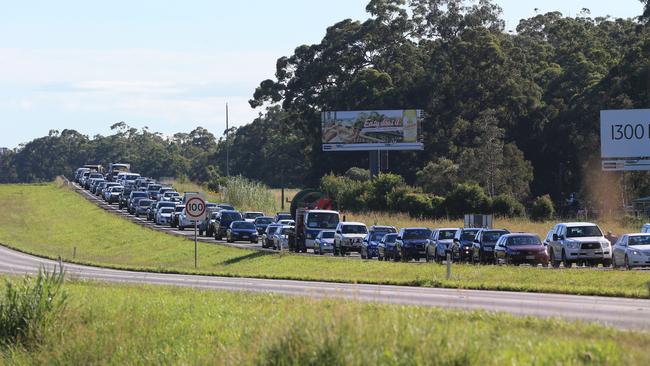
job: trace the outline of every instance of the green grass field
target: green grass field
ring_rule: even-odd
[[[435,264],[413,264],[339,259],[331,257],[301,256],[286,254],[271,254],[206,243],[199,243],[199,268],[194,270],[193,242],[141,227],[101,209],[74,192],[54,184],[38,185],[0,185],[0,206],[4,208],[0,220],[0,243],[30,253],[82,263],[112,267],[167,272],[208,274],[213,275],[331,281],[336,282],[388,284],[457,288],[523,291],[633,297],[648,297],[648,272],[630,271],[598,271],[587,269],[555,270],[525,267],[454,265],[452,280],[445,280],[445,267]],[[73,251],[76,246],[76,256],[73,260]]]
[[[446,311],[432,308],[358,303],[353,301],[315,300],[301,298],[229,292],[214,292],[176,288],[145,286],[123,286],[93,283],[73,282],[64,287],[69,297],[67,306],[48,331],[40,346],[26,349],[14,346],[0,346],[0,363],[8,365],[93,365],[97,364],[132,365],[409,365],[650,365],[649,334],[614,330],[600,326],[554,320],[544,320],[481,312]]]

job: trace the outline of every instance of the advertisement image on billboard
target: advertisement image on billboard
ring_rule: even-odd
[[[323,151],[364,151],[387,150],[424,150],[422,139],[422,127],[423,114],[421,110],[408,109],[404,110],[349,111],[331,111],[322,112],[322,137]]]

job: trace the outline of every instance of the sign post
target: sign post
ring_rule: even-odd
[[[193,196],[187,200],[185,209],[188,217],[194,221],[194,259],[195,269],[198,265],[198,252],[197,235],[197,231],[198,221],[204,218],[206,209],[206,204],[204,199],[199,196]]]

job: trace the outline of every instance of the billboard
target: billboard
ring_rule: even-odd
[[[638,110],[601,110],[601,158],[639,158],[650,157],[650,109],[640,109]]]
[[[328,111],[322,112],[322,137],[323,151],[365,151],[388,150],[423,150],[424,146],[422,142],[422,128],[423,114],[422,110],[409,109],[407,110],[383,110],[361,111]]]

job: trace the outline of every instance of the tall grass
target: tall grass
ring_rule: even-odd
[[[222,193],[224,200],[243,211],[262,210],[269,214],[277,210],[277,203],[272,191],[262,183],[249,180],[240,176],[228,178]]]
[[[64,281],[64,272],[61,267],[57,272],[57,268],[50,272],[41,267],[36,277],[25,277],[22,282],[17,283],[7,280],[4,295],[0,302],[0,342],[7,344],[19,344],[28,345],[42,340],[45,331],[52,323],[64,307],[68,296],[62,288]]]

